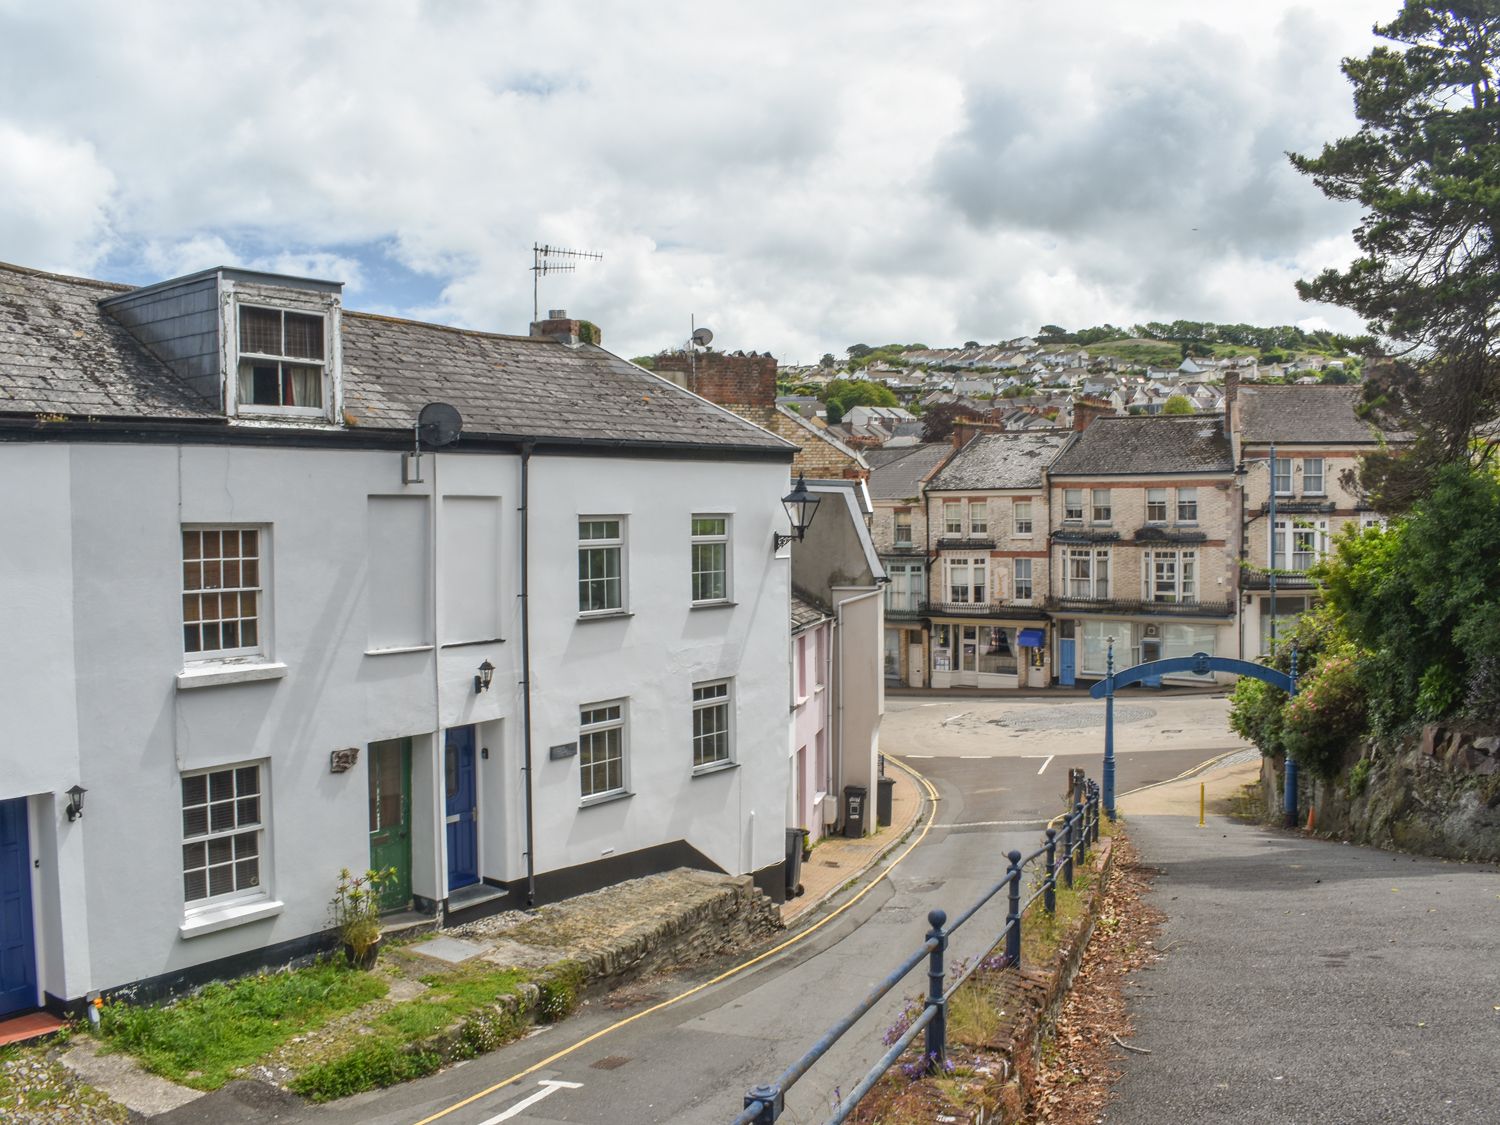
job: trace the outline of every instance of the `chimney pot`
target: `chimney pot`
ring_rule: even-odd
[[[563,320],[567,319],[567,313],[565,309],[548,309],[548,320]]]

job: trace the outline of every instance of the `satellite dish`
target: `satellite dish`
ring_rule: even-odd
[[[691,339],[693,343],[701,347],[706,347],[713,341],[713,333],[708,327],[703,327],[693,330]]]
[[[448,445],[457,439],[462,430],[462,419],[458,409],[446,403],[434,402],[423,407],[418,417],[418,430],[421,440],[431,447],[440,447]]]

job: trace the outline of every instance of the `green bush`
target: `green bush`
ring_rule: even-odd
[[[435,1072],[443,1063],[436,1053],[428,1051],[408,1052],[389,1040],[376,1039],[328,1062],[314,1065],[297,1076],[290,1085],[292,1091],[317,1102],[333,1100],[374,1088],[384,1087],[419,1078]]]
[[[1298,693],[1282,708],[1283,738],[1286,751],[1302,766],[1325,778],[1332,778],[1338,773],[1347,750],[1365,729],[1365,694],[1361,680],[1360,662],[1351,645],[1344,645],[1340,651],[1325,654],[1311,674],[1298,683]]]

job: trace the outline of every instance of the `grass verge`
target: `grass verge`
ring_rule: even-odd
[[[106,1004],[101,1012],[101,1029],[108,1044],[136,1056],[146,1068],[173,1081],[201,1090],[216,1090],[243,1069],[291,1037],[318,1028],[331,1019],[385,995],[388,983],[379,975],[351,970],[335,960],[322,960],[306,968],[258,975],[233,982],[211,984],[191,996],[163,1006],[136,1006],[123,1003]]]
[[[425,1076],[450,1063],[488,1052],[521,1034],[531,1022],[531,1012],[519,993],[532,977],[524,970],[468,967],[453,971],[433,973],[420,978],[429,989],[416,999],[392,1006],[340,1039],[320,1060],[302,1070],[290,1084],[291,1090],[319,1103]],[[564,1018],[575,1007],[584,976],[582,966],[570,961],[553,966],[536,979],[536,1012],[548,1021]]]

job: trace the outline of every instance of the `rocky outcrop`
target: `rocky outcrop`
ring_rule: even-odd
[[[1390,746],[1371,742],[1347,760],[1339,776],[1331,782],[1315,781],[1302,790],[1301,808],[1314,810],[1316,829],[1363,843],[1456,859],[1500,861],[1500,735],[1431,723],[1409,738]],[[1273,777],[1267,762],[1267,795],[1279,808],[1279,777]]]

